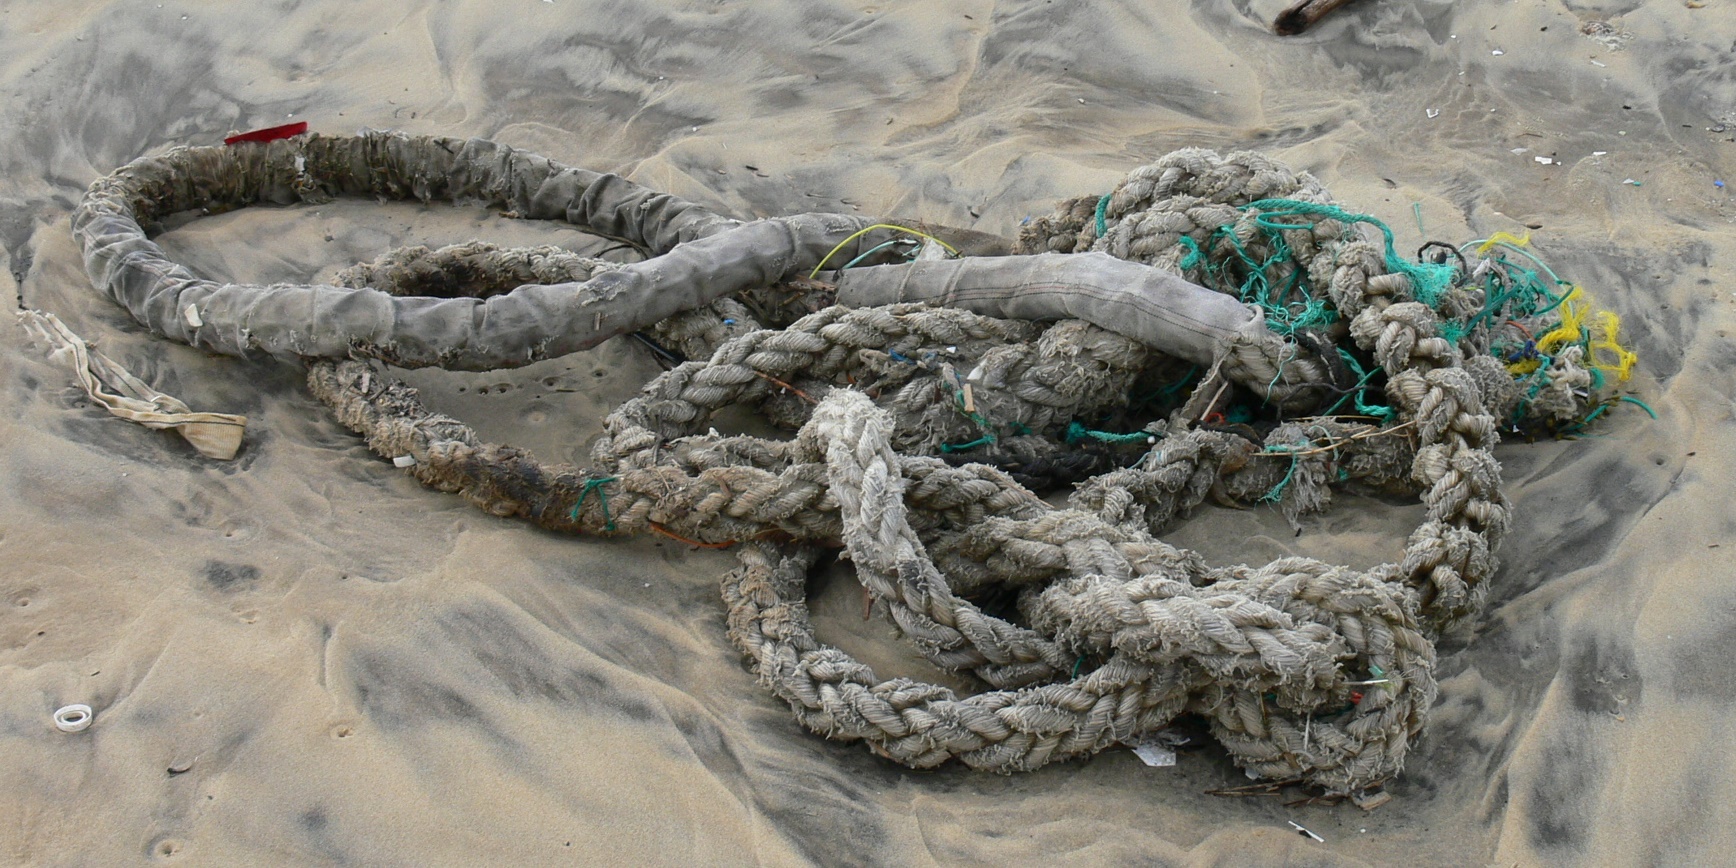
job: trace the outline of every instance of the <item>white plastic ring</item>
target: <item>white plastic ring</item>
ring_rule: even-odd
[[[53,721],[57,729],[64,732],[79,732],[89,727],[94,719],[94,714],[91,706],[84,704],[72,704],[58,709],[53,716]]]

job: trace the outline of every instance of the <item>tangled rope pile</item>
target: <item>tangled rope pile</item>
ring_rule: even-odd
[[[266,352],[307,361],[310,389],[375,450],[430,485],[555,530],[612,536],[650,532],[737,551],[742,565],[722,581],[732,639],[806,726],[921,768],[957,759],[975,768],[1011,773],[1133,742],[1189,713],[1203,718],[1237,764],[1261,779],[1300,779],[1339,794],[1362,792],[1397,775],[1435,697],[1433,636],[1477,610],[1511,517],[1493,455],[1498,423],[1554,411],[1542,387],[1527,394],[1513,377],[1547,369],[1570,397],[1582,356],[1540,339],[1527,359],[1498,359],[1510,312],[1493,305],[1487,271],[1404,260],[1357,228],[1376,224],[1339,210],[1315,181],[1257,155],[1180,151],[1132,174],[1107,197],[1076,200],[1027,226],[1018,247],[1029,255],[930,260],[938,245],[999,253],[963,233],[816,214],[741,223],[673,198],[486,142],[373,135],[182,150],[139,161],[94,184],[73,218],[92,280],[160,334],[224,353]],[[558,219],[625,241],[651,259],[632,265],[582,258],[557,248],[409,248],[341,273],[338,286],[235,286],[203,282],[166,258],[139,225],[179,211],[318,199],[329,195],[479,199],[527,218]],[[607,418],[588,470],[546,463],[425,408],[415,393],[363,360],[479,369],[524,364],[634,333],[676,364]],[[1260,567],[1212,567],[1155,535],[1204,500],[1279,503],[1290,518],[1327,507],[1334,485],[1417,491],[1427,511],[1396,562],[1363,571],[1292,556]],[[979,678],[991,688],[972,696],[902,678],[885,681],[812,633],[803,580],[827,547],[841,546],[867,590],[931,662]],[[712,414],[730,404],[752,405],[796,436],[773,440],[708,432]],[[1054,508],[1019,483],[1084,475],[1067,508]],[[1369,408],[1383,377],[1386,415],[1334,416],[1348,400]],[[1059,299],[1047,325],[1017,317],[1047,293]],[[1135,308],[1165,322],[1157,340],[1124,322]],[[1187,295],[1165,268],[1227,294]],[[1229,419],[1237,406],[1254,406],[1259,418]]]

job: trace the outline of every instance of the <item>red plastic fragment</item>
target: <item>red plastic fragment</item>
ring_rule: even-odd
[[[260,143],[289,138],[307,132],[309,126],[307,122],[303,121],[284,125],[249,131],[227,137],[224,141],[225,145],[232,145],[243,142],[251,142]]]

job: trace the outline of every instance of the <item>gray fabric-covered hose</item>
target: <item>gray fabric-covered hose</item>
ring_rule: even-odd
[[[1307,353],[1266,327],[1262,312],[1230,296],[1205,289],[1167,271],[1100,253],[1073,253],[926,261],[853,269],[834,274],[840,303],[854,307],[870,307],[901,302],[924,302],[999,318],[1045,321],[1077,319],[1212,370],[1293,414],[1317,406],[1329,394],[1319,388],[1337,373],[1319,343]]]
[[[369,357],[401,366],[480,370],[520,366],[587,348],[746,289],[777,284],[830,260],[850,262],[894,233],[858,216],[807,214],[744,223],[614,176],[578,169],[492,142],[367,132],[354,137],[311,136],[262,144],[181,148],[135,161],[91,185],[72,218],[90,280],[156,333],[208,351],[234,355],[262,353],[286,359]],[[220,212],[259,203],[318,201],[339,196],[480,202],[523,218],[557,220],[634,245],[653,258],[577,282],[531,284],[485,298],[409,296],[335,286],[222,284],[196,276],[148,239],[146,228],[173,214],[197,210]],[[910,299],[963,307],[984,315],[1045,321],[1079,318],[1193,362],[1210,365],[1230,349],[1229,375],[1288,405],[1316,394],[1299,387],[1322,380],[1318,367],[1262,327],[1257,311],[1146,265],[1093,255],[1024,257],[973,256],[954,261],[860,268],[838,274],[841,302],[865,308]],[[939,229],[972,253],[999,253],[997,238]]]
[[[811,268],[844,240],[870,223],[861,217],[811,214],[741,223],[613,176],[570,168],[538,156],[486,141],[369,133],[353,137],[312,136],[260,145],[182,148],[135,162],[94,183],[73,215],[73,229],[84,250],[86,270],[92,282],[158,334],[210,351],[234,355],[263,352],[280,358],[372,356],[405,367],[437,366],[468,370],[514,367],[580,350],[739,290],[774,283]],[[223,211],[259,202],[317,201],[334,195],[479,201],[527,218],[554,219],[638,245],[655,258],[578,283],[528,286],[489,299],[408,297],[328,286],[222,284],[200,278],[166,257],[142,226],[186,210]],[[838,254],[856,255],[859,239]]]
[[[999,318],[1047,321],[1078,318],[1195,364],[1210,365],[1229,341],[1252,330],[1266,331],[1257,310],[1227,295],[1206,290],[1174,274],[1097,252],[930,261],[854,269],[836,274],[839,303],[855,307],[872,307],[903,302],[926,302]]]

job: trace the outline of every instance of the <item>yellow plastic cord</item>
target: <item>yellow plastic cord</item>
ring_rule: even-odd
[[[1503,231],[1494,234],[1483,242],[1476,250],[1476,254],[1480,256],[1484,255],[1495,246],[1503,244],[1508,244],[1518,247],[1525,247],[1529,245],[1530,237],[1529,231],[1522,238]]]
[[[1599,311],[1596,316],[1591,339],[1588,345],[1588,364],[1595,369],[1614,375],[1619,382],[1628,381],[1638,356],[1618,343],[1620,322],[1618,316],[1610,311]]]
[[[1564,347],[1584,341],[1587,348],[1586,364],[1590,368],[1612,375],[1620,382],[1628,381],[1638,356],[1619,343],[1620,317],[1612,311],[1600,310],[1593,313],[1590,299],[1578,285],[1566,284],[1569,291],[1559,308],[1562,319],[1558,326],[1536,339],[1537,351],[1549,355]],[[1484,255],[1495,246],[1503,244],[1522,249],[1530,244],[1530,234],[1516,236],[1506,232],[1496,232],[1477,247],[1477,255]],[[1508,366],[1509,372],[1518,375],[1533,373],[1541,363],[1535,359],[1529,359]],[[1591,324],[1588,330],[1586,323],[1589,314]]]
[[[1590,300],[1579,285],[1569,285],[1569,291],[1559,308],[1561,323],[1536,339],[1537,350],[1545,355],[1554,354],[1564,347],[1583,342],[1587,345],[1587,367],[1612,375],[1620,382],[1628,381],[1638,357],[1619,343],[1620,318],[1613,311],[1599,310],[1593,313]],[[1507,366],[1511,374],[1520,375],[1534,372],[1541,362],[1533,358]]]
[[[1536,342],[1539,353],[1552,354],[1563,347],[1579,342],[1584,337],[1583,322],[1589,307],[1585,299],[1583,289],[1575,285],[1570,285],[1568,293],[1559,308],[1561,321],[1557,327],[1539,336]]]
[[[842,241],[826,254],[809,274],[809,279],[815,278],[829,260],[852,241],[871,231],[878,229],[888,229],[903,232],[938,243],[955,256],[960,255],[958,250],[937,237],[903,226],[882,223],[869,226],[852,234]]]

